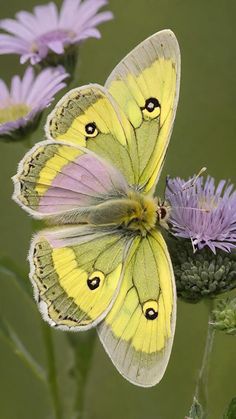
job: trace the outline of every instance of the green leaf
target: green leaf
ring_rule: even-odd
[[[203,419],[204,415],[203,409],[201,405],[195,397],[194,398],[193,403],[190,409],[189,416],[186,417],[186,419]]]
[[[43,368],[33,357],[26,348],[11,326],[4,319],[0,318],[0,337],[12,350],[15,354],[34,374],[37,378],[47,384],[46,374]]]
[[[223,419],[235,419],[236,417],[236,397],[234,397],[231,401],[229,405],[226,413],[224,414]]]

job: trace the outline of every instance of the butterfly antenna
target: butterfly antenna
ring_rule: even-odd
[[[173,192],[171,188],[168,183],[169,179],[169,177],[167,177],[166,182],[166,184],[171,192],[171,195],[174,196],[175,196],[182,193],[182,192],[192,188],[196,184],[197,180],[201,175],[203,173],[208,169],[206,167],[202,167],[204,168],[201,168],[197,175],[193,175],[195,176],[189,180],[183,185],[181,186],[181,190],[177,192]]]
[[[196,175],[191,179],[188,181],[183,185],[182,186],[182,191],[184,191],[188,189],[193,187],[196,183],[198,179],[207,169],[208,168],[205,167],[201,168],[197,175]]]

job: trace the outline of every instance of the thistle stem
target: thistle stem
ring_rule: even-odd
[[[50,392],[51,398],[53,404],[55,416],[56,419],[62,419],[63,415],[62,414],[62,410],[58,387],[57,376],[55,357],[54,349],[53,345],[52,332],[51,328],[46,324],[42,321],[42,330],[45,347],[47,359],[47,371],[48,387]]]
[[[208,325],[206,338],[204,351],[203,355],[202,362],[197,381],[194,397],[199,401],[202,406],[203,410],[203,415],[202,419],[209,417],[208,412],[209,399],[208,390],[208,380],[209,376],[210,362],[213,346],[215,333],[215,329],[212,327],[211,322],[212,311],[214,304],[214,300],[207,300],[208,306]]]

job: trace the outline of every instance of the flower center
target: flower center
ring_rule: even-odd
[[[0,124],[6,123],[8,122],[15,121],[25,116],[29,113],[30,109],[26,104],[20,103],[18,104],[14,104],[4,108],[0,108]]]

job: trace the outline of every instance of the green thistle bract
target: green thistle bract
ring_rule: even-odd
[[[236,334],[236,297],[234,297],[231,299],[218,300],[215,310],[213,312],[213,319],[212,323],[214,328],[225,332],[228,334]]]
[[[205,297],[211,297],[223,292],[228,291],[236,287],[236,253],[227,253],[221,250],[217,250],[216,254],[206,247],[193,253],[193,250],[191,242],[185,239],[169,239],[169,249],[174,269],[178,296],[190,302],[197,302]]]

